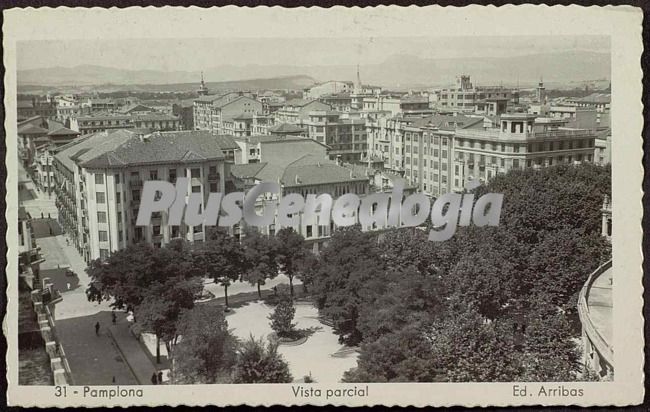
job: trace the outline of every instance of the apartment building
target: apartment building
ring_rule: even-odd
[[[215,136],[207,131],[156,132],[146,136],[137,134],[129,130],[118,130],[101,132],[85,136],[63,147],[54,157],[53,164],[57,197],[56,202],[62,224],[71,235],[73,241],[86,261],[99,258],[106,258],[113,251],[123,248],[129,244],[145,241],[159,247],[176,238],[183,238],[192,242],[204,240],[204,226],[168,226],[166,212],[156,214],[148,227],[135,227],[143,184],[147,180],[166,180],[173,183],[179,177],[188,177],[188,191],[202,194],[206,203],[209,192],[224,192],[235,189],[229,171],[235,160],[234,152],[239,149],[230,136]]]
[[[478,179],[484,182],[499,173],[504,173],[512,169],[531,167],[542,167],[564,163],[594,162],[596,132],[589,129],[577,129],[565,128],[562,120],[538,117],[532,114],[517,113],[515,114],[505,114],[500,117],[498,127],[481,129],[463,128],[456,129],[454,137],[454,175],[453,190],[462,190],[467,180]]]
[[[309,119],[309,113],[313,111],[322,110],[332,110],[331,106],[318,100],[298,99],[293,99],[285,102],[283,105],[275,114],[276,123],[288,123],[302,125]]]
[[[70,129],[74,130],[80,133],[82,136],[110,130],[126,129],[135,127],[132,121],[131,115],[127,115],[108,113],[103,114],[89,115],[74,115],[69,118],[70,122]]]
[[[251,115],[263,113],[263,104],[255,99],[256,95],[249,92],[232,92],[221,95],[203,95],[194,100],[194,127],[199,130],[209,130],[218,133],[224,133],[225,127],[223,123],[226,120],[230,120],[234,117],[240,115]]]
[[[268,195],[258,200],[257,205],[259,213],[267,203],[276,203],[280,197],[296,192],[305,198],[310,195],[330,194],[334,199],[346,193],[354,193],[361,196],[369,194],[369,178],[363,174],[358,174],[329,160],[323,153],[315,154],[306,154],[296,157],[293,151],[283,145],[291,141],[283,142],[278,141],[272,144],[277,148],[274,156],[264,158],[265,162],[250,164],[234,165],[230,171],[239,182],[241,190],[247,190],[261,182],[278,182],[281,187],[281,193],[274,195]],[[320,225],[304,221],[300,212],[298,224],[292,226],[295,231],[303,236],[312,246],[312,250],[316,253],[325,245],[336,227],[332,221],[327,225]],[[283,227],[276,221],[267,227],[261,228],[261,232],[272,235]],[[303,139],[307,145],[315,143],[307,143],[309,139]]]
[[[469,75],[461,75],[457,77],[455,87],[442,89],[437,92],[438,108],[444,110],[449,110],[461,112],[470,112],[474,111],[476,105],[481,103],[487,99],[495,99],[500,98],[509,101],[513,96],[512,90],[501,86],[473,86]]]
[[[348,112],[352,110],[352,98],[350,93],[333,93],[331,94],[326,94],[319,97],[318,100],[330,106],[334,110],[342,112]]]
[[[358,162],[367,151],[368,147],[365,119],[357,118],[352,118],[347,114],[335,111],[325,110],[316,110],[308,112],[308,120],[304,123],[307,128],[309,138],[313,139],[330,147],[329,155],[333,159],[339,158],[347,162]]]

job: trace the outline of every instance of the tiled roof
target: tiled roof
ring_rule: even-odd
[[[268,163],[249,163],[247,164],[238,164],[231,166],[230,170],[232,175],[238,178],[252,178],[256,176]]]
[[[223,159],[224,156],[218,139],[208,131],[180,131],[176,132],[157,132],[141,138],[131,133],[131,137],[126,139],[123,143],[111,150],[104,151],[91,159],[82,160],[82,166],[92,168],[131,165],[184,162],[199,160]]]
[[[82,163],[100,156],[105,153],[115,149],[130,139],[137,137],[134,133],[128,130],[116,130],[108,132],[101,132],[84,136],[69,143],[61,147],[60,151],[54,157],[61,162],[64,166],[70,170],[74,170],[77,161]]]
[[[30,124],[28,124],[18,128],[17,134],[32,135],[47,134],[49,130]]]
[[[282,182],[286,187],[290,187],[325,184],[367,180],[366,176],[357,176],[353,171],[341,166],[335,164],[322,162],[323,163],[302,164],[290,165],[286,168],[282,178]]]
[[[283,133],[292,133],[303,132],[307,130],[303,128],[294,124],[286,123],[282,123],[277,125],[276,125],[269,128],[269,132],[280,134]]]
[[[139,111],[147,110],[149,111],[153,111],[154,109],[148,106],[143,105],[139,103],[135,103],[130,105],[129,105],[119,110],[120,114],[121,113],[127,114],[133,111],[136,111],[136,109]]]
[[[451,115],[441,115],[437,114],[415,119],[412,124],[415,127],[423,127],[427,126],[432,127],[437,127],[444,130],[454,130],[457,128],[467,128],[483,122],[483,117],[473,117],[458,115],[455,116]]]
[[[589,103],[602,104],[611,102],[611,94],[605,93],[593,93],[589,95],[581,98],[574,99],[574,101]]]
[[[314,99],[292,99],[283,103],[284,106],[288,106],[303,107],[313,102],[314,102],[318,101]]]
[[[166,121],[177,120],[180,118],[174,115],[163,113],[148,113],[146,114],[139,114],[131,116],[134,121]]]
[[[221,150],[236,150],[240,149],[238,145],[234,139],[233,136],[229,135],[213,135],[213,137],[217,142]]]
[[[302,136],[286,135],[253,135],[255,136],[250,136],[248,141],[252,144],[263,143],[279,142],[294,141],[310,139]]]
[[[62,136],[79,135],[80,133],[76,131],[63,127],[59,128],[59,129],[52,131],[47,134],[50,136]]]

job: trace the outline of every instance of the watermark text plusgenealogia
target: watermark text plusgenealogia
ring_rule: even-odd
[[[232,227],[243,219],[249,226],[264,227],[275,223],[282,227],[293,227],[301,224],[327,226],[333,221],[336,226],[348,226],[360,224],[364,227],[376,225],[383,227],[411,227],[423,225],[429,215],[433,226],[427,238],[431,241],[444,241],[452,237],[456,231],[457,226],[468,226],[472,223],[477,226],[495,226],[499,224],[504,194],[487,193],[476,200],[474,193],[446,193],[433,202],[423,193],[414,193],[404,198],[404,180],[397,180],[390,193],[373,193],[361,197],[353,193],[344,194],[335,200],[328,194],[308,194],[306,200],[301,194],[291,193],[278,198],[282,188],[277,182],[261,182],[247,192],[209,193],[207,202],[203,208],[203,193],[188,192],[188,178],[178,178],[175,184],[164,181],[145,181],[136,224],[138,226],[149,226],[153,212],[168,212],[168,225],[180,225],[184,215],[184,224],[192,226],[204,224],[210,226]],[[260,197],[266,200],[258,203]]]

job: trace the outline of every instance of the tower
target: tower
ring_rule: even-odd
[[[362,93],[362,89],[363,89],[361,81],[360,74],[359,64],[357,64],[356,81],[354,86],[354,90],[355,94],[358,94]]]
[[[539,81],[536,93],[536,98],[539,103],[545,103],[546,98],[545,89],[543,82],[543,78],[541,76]]]
[[[201,72],[201,81],[200,86],[197,92],[198,92],[199,96],[208,95],[208,89],[205,84],[203,76],[203,72]]]

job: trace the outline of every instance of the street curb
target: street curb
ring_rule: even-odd
[[[111,339],[113,343],[117,349],[120,354],[120,355],[134,377],[137,382],[141,385],[145,385],[139,380],[137,375],[128,361],[125,355],[114,337],[111,328],[113,327],[108,327],[107,329]]]

